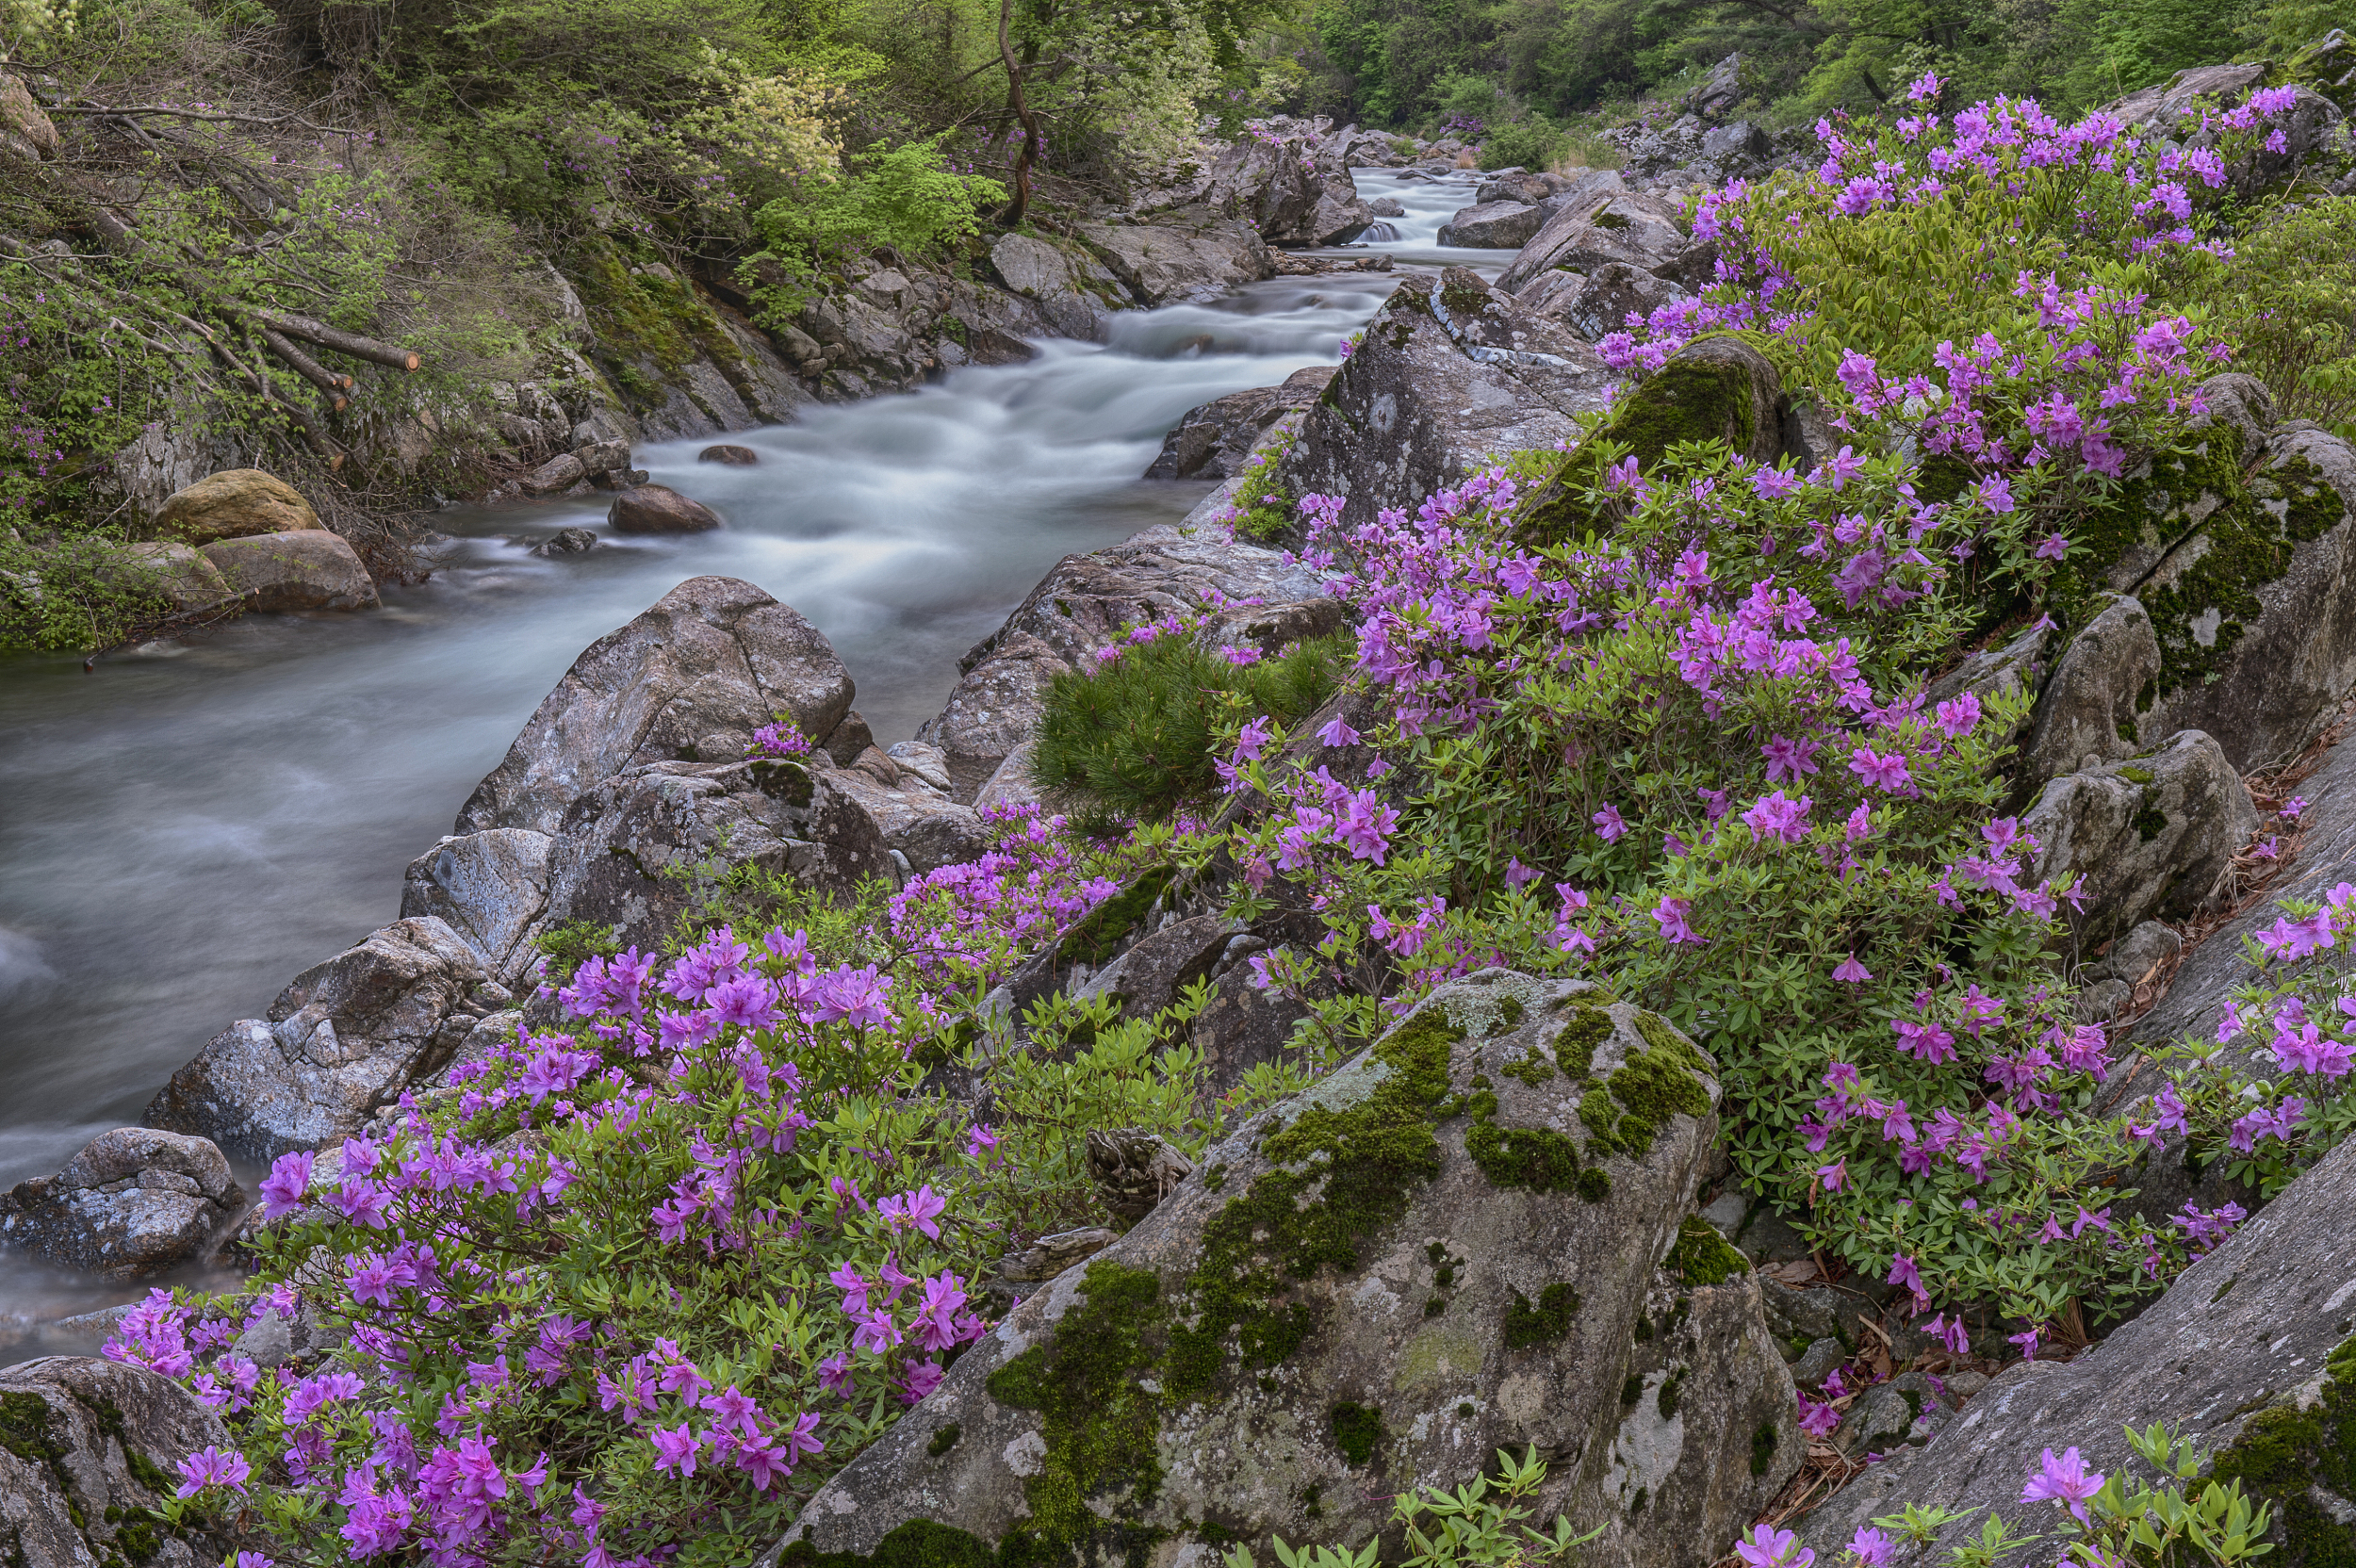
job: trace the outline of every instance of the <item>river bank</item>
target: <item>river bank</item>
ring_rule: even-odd
[[[1045,340],[1028,364],[962,368],[912,394],[807,408],[795,422],[733,435],[763,459],[751,469],[696,463],[703,437],[636,448],[633,463],[728,516],[724,531],[681,538],[614,540],[597,500],[452,509],[435,520],[453,540],[427,583],[386,587],[379,612],[261,616],[105,659],[87,676],[78,659],[10,659],[0,684],[0,1186],[49,1170],[105,1128],[135,1122],[156,1087],[228,1019],[257,1014],[288,976],[391,918],[406,863],[446,831],[458,806],[579,650],[693,575],[724,574],[755,581],[810,616],[855,674],[859,708],[884,743],[909,736],[957,682],[957,662],[1062,555],[1094,549],[1186,514],[1210,485],[1139,480],[1166,432],[1191,406],[1338,359],[1338,342],[1374,315],[1400,274],[1347,273],[1252,284],[1222,299],[1113,317],[1106,345]],[[1408,207],[1374,248],[1402,266],[1509,262],[1513,252],[1440,250],[1433,236],[1470,195],[1463,182],[1404,184],[1375,169],[1360,184]],[[0,1286],[0,1333],[126,1298],[128,1289],[13,1265]],[[587,555],[536,558],[522,544],[576,526],[606,535]]]

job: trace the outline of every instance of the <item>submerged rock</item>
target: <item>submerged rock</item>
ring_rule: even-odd
[[[166,1271],[192,1260],[204,1250],[221,1223],[241,1207],[243,1197],[220,1149],[208,1139],[148,1128],[125,1127],[101,1135],[54,1175],[24,1182],[0,1198],[0,1245],[61,1265],[121,1280]]]
[[[5,1411],[5,1440],[0,1442],[0,1514],[13,1542],[12,1561],[21,1568],[80,1568],[130,1561],[151,1568],[193,1568],[223,1560],[224,1545],[194,1530],[172,1529],[158,1510],[175,1492],[177,1463],[202,1447],[232,1446],[233,1440],[217,1414],[172,1379],[145,1368],[83,1357],[43,1357],[0,1371],[0,1411]]]
[[[698,463],[712,463],[730,466],[756,466],[761,462],[758,453],[750,448],[732,444],[720,444],[708,447],[699,451],[696,459]]]
[[[1948,1549],[1976,1536],[1990,1512],[2028,1534],[2055,1527],[2058,1504],[2022,1502],[2021,1490],[2046,1449],[2080,1448],[2089,1471],[2152,1478],[2129,1447],[2122,1429],[2163,1422],[2217,1456],[2212,1472],[2272,1507],[2276,1541],[2306,1544],[2308,1564],[2356,1550],[2356,1499],[2346,1495],[2345,1455],[2356,1437],[2356,1327],[2348,1309],[2356,1280],[2356,1233],[2344,1219],[2356,1199],[2356,1146],[2341,1145],[2216,1250],[2193,1264],[2155,1303],[2077,1360],[2017,1363],[1992,1380],[1925,1446],[1888,1453],[1794,1527],[1824,1560],[1846,1544],[1857,1527],[1911,1503],[1939,1503],[1964,1516],[1920,1549],[1899,1541],[1897,1568],[1948,1561]]]
[[[246,1158],[265,1162],[292,1150],[313,1148],[358,1130],[374,1110],[445,1061],[482,1016],[508,1004],[509,994],[494,983],[475,953],[442,919],[428,917],[401,920],[336,956],[302,972],[273,1002],[265,1019],[234,1022],[173,1076],[144,1112],[147,1126],[200,1135]]]
[[[1594,1560],[1661,1568],[1712,1561],[1801,1462],[1791,1380],[1768,1335],[1754,1276],[1690,1211],[1700,1166],[1715,1130],[1713,1068],[1653,1014],[1593,1004],[1593,988],[1489,971],[1441,988],[1378,1044],[1305,1095],[1258,1119],[1215,1149],[1121,1240],[1056,1277],[957,1361],[940,1388],[819,1491],[769,1562],[846,1568],[918,1549],[1077,1561],[1149,1538],[1181,1562],[1239,1542],[1268,1559],[1272,1537],[1363,1544],[1383,1528],[1394,1495],[1421,1485],[1462,1485],[1503,1449],[1534,1445],[1551,1462],[1535,1511],[1606,1527]]]

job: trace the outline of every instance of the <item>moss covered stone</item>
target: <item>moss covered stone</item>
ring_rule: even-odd
[[[1439,1173],[1440,1152],[1433,1125],[1448,1102],[1450,1049],[1464,1034],[1437,1006],[1428,1006],[1396,1029],[1373,1052],[1382,1075],[1363,1100],[1339,1108],[1312,1102],[1289,1126],[1265,1138],[1260,1152],[1282,1168],[1264,1173],[1205,1226],[1200,1262],[1184,1287],[1195,1320],[1172,1331],[1169,1388],[1182,1398],[1208,1387],[1231,1353],[1254,1368],[1279,1365],[1315,1329],[1318,1309],[1296,1291],[1324,1267],[1355,1267],[1362,1242],[1406,1213],[1412,1192]]]
[[[1708,1092],[1694,1074],[1707,1070],[1705,1059],[1656,1014],[1639,1011],[1634,1025],[1647,1043],[1610,1074],[1601,1089],[1590,1089],[1580,1102],[1579,1116],[1597,1148],[1639,1159],[1648,1152],[1660,1129],[1676,1114],[1705,1118],[1712,1108]]]
[[[1592,1070],[1594,1051],[1610,1037],[1614,1026],[1610,1014],[1600,1007],[1582,1004],[1572,1008],[1568,1019],[1552,1042],[1551,1050],[1556,1060],[1565,1073],[1575,1079],[1586,1077]]]
[[[1123,1533],[1088,1506],[1091,1497],[1120,1493],[1139,1508],[1152,1504],[1165,1475],[1156,1451],[1160,1428],[1158,1399],[1139,1379],[1159,1362],[1161,1331],[1169,1317],[1156,1276],[1100,1259],[1088,1266],[1082,1288],[1085,1298],[1066,1313],[1051,1341],[1034,1346],[993,1371],[984,1386],[999,1403],[1039,1412],[1046,1446],[1038,1470],[1023,1481],[1031,1516],[998,1545],[1001,1562],[1065,1562],[1077,1554],[1102,1557],[1107,1532]],[[1150,1544],[1129,1528],[1118,1555],[1135,1557]]]
[[[2338,1523],[2326,1503],[2356,1501],[2356,1338],[2340,1345],[2327,1360],[2320,1386],[2303,1405],[2274,1407],[2251,1415],[2234,1443],[2216,1459],[2213,1475],[2218,1482],[2239,1482],[2247,1494],[2266,1503],[2276,1516],[2276,1533],[2285,1548],[2274,1560],[2285,1568],[2348,1568],[2356,1563],[2356,1526]]]
[[[1552,476],[1519,512],[1515,540],[1530,548],[1575,541],[1590,531],[1608,532],[1614,516],[1595,497],[1605,467],[1604,449],[1626,449],[1647,476],[1665,470],[1672,451],[1684,445],[1718,443],[1735,453],[1763,462],[1780,443],[1780,428],[1768,428],[1781,400],[1789,352],[1759,333],[1731,331],[1704,334],[1691,341],[1623,400],[1598,433],[1563,459]]]
[[[1663,1267],[1686,1285],[1710,1287],[1749,1271],[1749,1260],[1726,1241],[1717,1229],[1698,1217],[1690,1216],[1681,1220],[1677,1238],[1664,1259]]]
[[[1509,1351],[1559,1342],[1568,1333],[1581,1303],[1576,1290],[1569,1282],[1556,1282],[1544,1287],[1534,1306],[1518,1289],[1513,1292],[1513,1303],[1504,1319],[1503,1343]]]
[[[1115,956],[1121,942],[1136,927],[1175,875],[1173,868],[1159,865],[1143,873],[1120,892],[1099,904],[1067,932],[1056,952],[1061,963],[1086,963],[1092,967],[1102,965]]]

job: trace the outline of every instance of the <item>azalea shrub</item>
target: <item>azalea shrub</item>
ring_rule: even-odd
[[[264,1183],[259,1274],[241,1297],[177,1299],[160,1290],[124,1318],[106,1353],[180,1378],[228,1421],[238,1446],[191,1457],[172,1511],[233,1523],[281,1557],[315,1561],[410,1552],[430,1562],[743,1563],[767,1547],[815,1486],[929,1390],[999,1311],[983,1285],[998,1256],[1039,1234],[1103,1217],[1083,1159],[1089,1130],[1141,1126],[1189,1151],[1203,1141],[1198,1054],[1157,1042],[1157,1021],[1100,1018],[1072,1052],[979,1051],[957,1037],[1005,945],[968,923],[984,875],[1018,931],[1033,907],[1048,930],[1084,915],[1117,884],[1080,874],[1055,824],[1009,811],[990,873],[912,890],[868,939],[897,956],[888,963],[825,962],[801,930],[714,931],[666,963],[634,950],[585,956],[560,993],[564,1027],[532,1031],[452,1072],[455,1088],[325,1152],[282,1155]],[[302,1362],[266,1369],[241,1339],[272,1315],[302,1322],[327,1348]],[[924,1082],[953,1054],[1010,1111],[994,1125]]]

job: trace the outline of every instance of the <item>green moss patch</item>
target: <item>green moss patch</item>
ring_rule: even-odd
[[[1635,1021],[1637,1031],[1648,1043],[1644,1050],[1634,1053],[1607,1078],[1602,1089],[1590,1089],[1580,1102],[1579,1115],[1596,1148],[1642,1159],[1648,1152],[1660,1129],[1675,1115],[1682,1114],[1700,1119],[1710,1114],[1710,1095],[1693,1073],[1708,1070],[1704,1058],[1656,1014],[1639,1011]]]
[[[1095,906],[1067,932],[1057,949],[1058,963],[1086,963],[1093,967],[1110,960],[1128,933],[1140,922],[1175,875],[1173,867],[1158,866],[1146,871],[1121,891]]]
[[[2233,1445],[2216,1458],[2213,1474],[2217,1482],[2240,1482],[2246,1494],[2267,1504],[2276,1516],[2278,1535],[2286,1547],[2277,1560],[2285,1568],[2342,1568],[2356,1563],[2356,1527],[2338,1525],[2309,1493],[2315,1486],[2345,1498],[2356,1498],[2356,1338],[2351,1338],[2328,1357],[2320,1396],[2306,1410],[2276,1407],[2252,1414]]]
[[[1326,1266],[1353,1268],[1363,1241],[1405,1215],[1413,1191],[1438,1174],[1441,1157],[1433,1125],[1448,1103],[1451,1046],[1464,1035],[1437,1006],[1426,1006],[1375,1048],[1374,1058],[1386,1071],[1363,1101],[1339,1110],[1312,1102],[1291,1125],[1265,1139],[1260,1152],[1271,1163],[1295,1168],[1266,1171],[1205,1226],[1201,1261],[1184,1286],[1194,1321],[1172,1331],[1169,1384],[1172,1396],[1186,1397],[1208,1387],[1232,1352],[1248,1367],[1273,1367],[1288,1358],[1315,1329],[1317,1310],[1294,1289]]]
[[[1749,1271],[1749,1261],[1726,1241],[1713,1225],[1696,1216],[1688,1216],[1681,1221],[1677,1237],[1663,1261],[1663,1267],[1686,1285],[1710,1286]]]
[[[1046,1448],[1039,1472],[1023,1480],[1030,1516],[999,1545],[1001,1562],[1062,1562],[1104,1545],[1106,1533],[1124,1534],[1088,1507],[1089,1497],[1122,1493],[1132,1510],[1151,1507],[1165,1475],[1158,1459],[1159,1402],[1139,1379],[1159,1361],[1158,1331],[1169,1318],[1155,1275],[1102,1259],[1089,1265],[1082,1288],[1085,1299],[1064,1315],[1050,1341],[1035,1345],[993,1372],[985,1386],[999,1403],[1039,1412]],[[1150,1544],[1141,1538],[1119,1543],[1130,1556]]]
[[[1534,1305],[1516,1289],[1503,1325],[1503,1343],[1508,1351],[1560,1342],[1568,1332],[1581,1303],[1576,1290],[1567,1282],[1544,1286]]]
[[[1373,1407],[1350,1402],[1334,1404],[1330,1413],[1330,1423],[1335,1446],[1351,1465],[1365,1465],[1372,1459],[1383,1433],[1380,1412]]]

